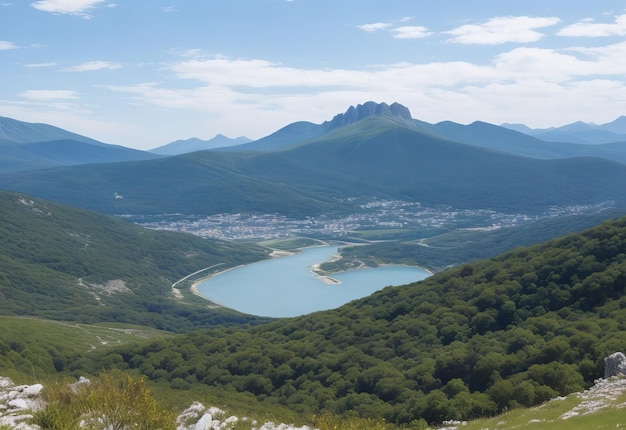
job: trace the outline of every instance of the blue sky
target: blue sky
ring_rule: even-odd
[[[524,123],[534,128],[558,126],[580,120],[602,124],[626,114],[626,4],[622,1],[596,1],[384,0],[0,0],[0,115],[24,121],[49,123],[105,142],[147,150],[176,140],[194,137],[208,139],[220,133],[230,137],[245,136],[256,140],[290,123],[303,120],[321,123],[351,106],[368,101],[404,104],[415,118],[430,122],[449,120],[465,124],[478,120],[494,123]]]

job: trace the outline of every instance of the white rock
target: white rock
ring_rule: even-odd
[[[194,430],[211,430],[213,427],[213,419],[212,414],[208,413],[204,415],[203,415],[194,426]]]
[[[617,352],[612,354],[604,359],[605,364],[604,379],[614,376],[626,374],[626,356],[621,352]]]
[[[43,389],[43,385],[39,384],[35,384],[27,387],[22,391],[22,395],[26,397],[32,398],[33,397],[39,396],[41,392]]]
[[[235,424],[239,421],[238,417],[234,416],[231,416],[227,418],[223,421],[228,425],[233,424]]]
[[[18,398],[16,399],[10,400],[7,405],[11,408],[16,409],[23,409],[21,410],[29,409],[30,405],[28,401],[22,398]]]

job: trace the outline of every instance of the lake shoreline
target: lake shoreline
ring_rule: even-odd
[[[295,253],[281,251],[269,254],[271,258],[252,263],[239,265],[206,275],[192,282],[190,289],[193,294],[206,300],[215,306],[228,308],[247,314],[277,318],[298,316],[322,310],[334,309],[353,300],[365,297],[385,287],[405,285],[422,280],[433,274],[423,267],[401,264],[383,264],[372,267],[361,266],[340,272],[329,273],[320,269],[320,262],[339,259],[339,245],[323,245],[303,248],[299,252]],[[235,274],[231,273],[234,269],[243,269]],[[222,278],[217,276],[228,274]],[[279,258],[288,256],[293,258]]]
[[[244,267],[250,264],[253,264],[267,260],[260,260],[254,262],[231,267],[202,277],[192,282],[190,290],[193,294],[206,300],[210,300],[202,295],[198,289],[198,285],[202,283],[211,278],[235,269],[239,268]],[[273,249],[269,255],[271,259],[285,257],[290,256],[296,254],[296,252],[289,251],[277,249]]]

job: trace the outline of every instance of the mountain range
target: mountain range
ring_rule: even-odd
[[[626,142],[626,116],[620,116],[614,121],[607,123],[598,125],[579,121],[559,127],[552,127],[544,129],[533,129],[521,124],[503,124],[501,126],[514,130],[551,142],[566,142],[586,144],[598,144],[620,142]]]
[[[208,140],[204,140],[196,138],[192,138],[184,140],[178,140],[170,143],[150,150],[153,154],[168,155],[176,155],[204,150],[229,147],[231,146],[240,145],[251,142],[252,140],[243,136],[232,139],[220,134]]]
[[[368,102],[348,110],[321,124],[302,122],[293,123],[260,140],[219,150],[203,151],[152,160],[60,167],[44,170],[34,170],[0,175],[0,187],[110,214],[159,214],[177,212],[202,215],[241,212],[279,213],[300,218],[321,213],[354,211],[348,201],[352,197],[380,198],[417,201],[433,205],[447,205],[458,208],[537,212],[552,206],[585,205],[610,201],[620,208],[626,204],[623,186],[626,182],[625,145],[574,145],[566,146],[546,143],[530,136],[501,127],[479,122],[464,126],[452,123],[429,124],[414,120],[406,108],[398,104],[387,105]]]

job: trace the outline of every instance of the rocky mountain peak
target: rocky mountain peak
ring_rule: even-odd
[[[361,120],[370,116],[377,115],[386,116],[403,120],[412,121],[412,118],[409,109],[399,103],[395,102],[390,105],[383,103],[378,103],[371,101],[355,106],[350,106],[345,113],[336,115],[330,122],[327,122],[328,128],[330,129],[350,124]]]

